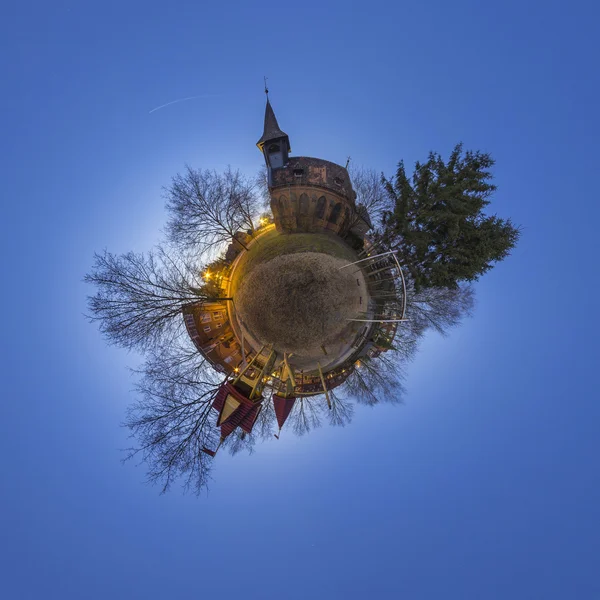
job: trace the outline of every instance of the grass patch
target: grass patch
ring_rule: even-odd
[[[319,233],[303,233],[283,234],[279,233],[274,229],[259,238],[251,247],[249,251],[244,252],[236,266],[231,288],[234,298],[241,279],[247,276],[255,267],[279,256],[304,252],[322,253],[351,262],[357,260],[357,255],[344,241],[335,234]]]

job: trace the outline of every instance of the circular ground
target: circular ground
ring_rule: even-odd
[[[349,261],[326,254],[314,252],[301,252],[279,256],[256,266],[241,280],[235,301],[236,312],[241,323],[262,344],[272,345],[277,351],[292,353],[302,356],[323,355],[322,345],[326,348],[339,343],[341,337],[348,328],[348,319],[357,317],[362,308],[361,297],[365,288],[357,282],[357,276],[353,267],[340,270]]]

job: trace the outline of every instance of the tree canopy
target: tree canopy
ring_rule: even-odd
[[[392,206],[384,215],[384,237],[392,248],[398,249],[401,260],[412,276],[416,290],[425,287],[457,288],[460,282],[476,280],[509,254],[519,238],[519,229],[508,219],[502,219],[495,215],[486,215],[484,210],[490,203],[490,197],[496,189],[490,169],[495,163],[489,154],[476,151],[463,151],[462,144],[457,144],[446,163],[439,154],[431,152],[426,163],[417,162],[411,177],[407,173],[402,160],[393,179],[382,179]]]

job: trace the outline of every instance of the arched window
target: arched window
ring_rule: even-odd
[[[340,214],[342,209],[342,205],[341,203],[337,203],[334,207],[328,219],[330,223],[335,224],[337,223]]]
[[[287,198],[285,195],[281,195],[279,198],[278,207],[281,215],[286,209],[287,203]]]
[[[325,209],[326,205],[326,198],[323,196],[318,199],[315,215],[319,220],[324,218]]]
[[[309,199],[307,195],[303,193],[300,197],[299,208],[299,215],[304,216],[308,215],[309,207]]]

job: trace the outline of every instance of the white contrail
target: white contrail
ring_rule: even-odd
[[[150,114],[158,110],[173,104],[195,99],[214,97],[214,94],[204,94],[175,100],[152,109],[148,114]]]

